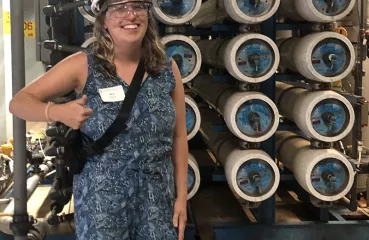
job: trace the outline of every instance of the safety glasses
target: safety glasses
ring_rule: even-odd
[[[142,19],[147,18],[148,18],[151,5],[152,5],[150,1],[130,1],[124,0],[126,1],[121,1],[108,4],[107,7],[107,16],[114,19],[123,19],[128,17],[131,12],[135,16]]]

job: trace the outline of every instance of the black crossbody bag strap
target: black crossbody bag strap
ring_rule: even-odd
[[[94,143],[90,147],[90,149],[84,149],[87,150],[87,155],[92,155],[97,153],[101,154],[106,146],[107,147],[118,134],[126,130],[126,123],[130,115],[138,93],[140,89],[141,85],[145,72],[144,60],[141,58],[133,78],[119,112],[116,118],[112,124],[108,128],[102,136]]]

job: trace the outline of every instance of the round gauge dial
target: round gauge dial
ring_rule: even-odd
[[[189,76],[194,70],[197,63],[195,50],[187,43],[183,41],[171,41],[165,45],[165,49],[167,57],[172,57],[176,62],[179,68],[182,78]]]
[[[196,0],[160,0],[158,4],[162,12],[168,16],[173,17],[182,17],[192,12],[195,7],[196,3]]]
[[[347,167],[340,161],[336,159],[332,158],[328,158],[323,160],[316,164],[312,170],[310,177],[313,188],[318,192],[323,195],[328,196],[332,196],[341,193],[345,189],[347,185],[349,180]]]
[[[348,125],[349,119],[349,113],[347,107],[340,101],[336,99],[325,99],[317,104],[313,109],[311,113],[311,123],[313,127],[316,132],[323,136],[330,137],[336,136],[340,134],[345,130]]]
[[[189,134],[194,129],[196,121],[196,117],[194,109],[188,104],[186,102],[185,106],[186,112],[186,125],[187,133]]]
[[[341,13],[347,9],[349,5],[351,0],[309,0],[312,1],[314,6],[318,12],[324,15],[329,16],[335,16]]]
[[[238,170],[236,175],[237,179],[237,183],[242,192],[249,196],[259,197],[269,192],[274,184],[275,179],[275,175],[273,169],[268,163],[263,160],[259,159],[252,159],[242,164]]]
[[[268,133],[271,129],[273,125],[275,117],[272,109],[269,104],[262,100],[256,99],[252,99],[254,100],[249,100],[242,104],[237,111],[236,116],[236,122],[237,126],[242,133],[250,137],[259,137],[264,135]]]
[[[246,15],[252,17],[258,17],[267,14],[271,9],[274,6],[275,2],[274,0],[237,0],[237,5],[240,10]]]
[[[311,59],[313,67],[318,73],[325,77],[333,77],[343,73],[347,68],[350,61],[350,53],[348,48],[345,43],[337,39],[327,38],[316,45],[312,52],[312,59]]]
[[[245,42],[240,46],[236,53],[236,63],[238,68],[241,73],[248,77],[260,77],[268,73],[272,67],[274,63],[274,53],[272,47],[266,42],[262,40],[257,39],[253,39]]]

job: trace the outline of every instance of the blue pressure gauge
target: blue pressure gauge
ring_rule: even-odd
[[[245,42],[240,46],[236,53],[236,63],[239,70],[243,74],[248,77],[260,77],[268,73],[272,67],[275,60],[275,56],[272,47],[266,42],[262,40],[257,39],[253,39]]]
[[[196,0],[160,0],[159,2],[159,6],[163,13],[171,17],[182,17],[192,12],[195,7],[196,3]]]
[[[168,57],[172,57],[176,62],[179,68],[182,78],[189,76],[194,70],[197,62],[196,54],[194,49],[187,43],[183,41],[172,41],[165,44],[166,54]]]
[[[257,197],[266,194],[273,187],[275,180],[275,175],[273,170],[271,166],[266,161],[258,159],[252,159],[247,161],[241,165],[237,172],[237,183],[242,192],[249,196]]]
[[[319,162],[312,170],[310,177],[313,188],[322,195],[329,196],[335,195],[340,193],[346,188],[349,181],[349,175],[347,167],[340,161],[336,159],[332,158],[328,158]]]
[[[273,0],[237,0],[237,5],[240,10],[246,15],[252,17],[259,17],[268,13],[271,9],[275,3],[275,1]]]
[[[350,3],[350,0],[309,0],[313,2],[313,4],[317,11],[324,15],[329,16],[335,16],[341,13],[347,9]]]
[[[311,113],[311,123],[313,127],[316,132],[323,136],[330,137],[336,136],[340,134],[347,128],[349,121],[349,115],[348,108],[340,101],[336,99],[325,99],[317,104],[313,109]]]
[[[187,134],[191,133],[193,130],[195,126],[196,122],[196,117],[194,109],[188,104],[186,102],[185,106],[186,112],[186,124]]]
[[[272,109],[269,104],[262,100],[256,99],[252,99],[254,100],[249,100],[242,104],[237,111],[236,116],[236,123],[239,130],[244,134],[250,137],[259,137],[264,135],[268,133],[272,127],[274,122],[275,117]]]
[[[350,52],[348,48],[345,43],[340,40],[331,38],[327,38],[316,45],[312,52],[312,64],[314,69],[320,74],[325,77],[333,77],[343,73],[347,68],[349,64],[350,60]]]
[[[187,186],[187,191],[188,193],[191,192],[195,184],[195,174],[193,169],[190,164],[189,166],[188,164],[188,176],[187,181],[188,179]]]

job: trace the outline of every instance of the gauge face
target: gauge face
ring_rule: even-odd
[[[272,168],[268,163],[263,160],[259,159],[252,159],[242,164],[238,170],[236,175],[237,179],[237,184],[242,192],[249,196],[258,197],[263,195],[270,191],[270,190],[274,184],[275,178],[274,172]]]
[[[349,64],[350,60],[350,53],[348,48],[346,44],[340,40],[331,38],[327,38],[316,45],[312,52],[312,64],[314,69],[320,74],[325,77],[333,77],[343,73],[347,68]]]
[[[162,12],[170,17],[182,17],[191,12],[192,12],[195,7],[196,3],[196,0],[160,0],[158,4]]]
[[[188,182],[187,183],[188,193],[192,190],[195,184],[195,175],[194,171],[190,165],[188,165],[188,180],[187,178]]]
[[[339,14],[346,10],[352,0],[309,0],[313,2],[313,4],[317,11],[324,15],[329,16],[334,16]]]
[[[190,105],[186,103],[185,105],[186,113],[186,124],[187,134],[188,134],[193,131],[193,130],[195,126],[196,121],[196,117],[195,113],[193,109]]]
[[[165,49],[167,57],[172,57],[176,62],[179,68],[182,78],[189,76],[194,70],[197,63],[195,50],[187,43],[183,41],[171,41],[165,45]]]
[[[243,43],[239,48],[236,53],[236,63],[239,70],[243,74],[248,77],[260,77],[268,73],[272,67],[274,63],[274,54],[273,50],[270,45],[266,42],[262,40],[256,39],[252,39],[254,40],[249,40]]]
[[[272,127],[274,122],[275,117],[272,109],[269,104],[261,100],[257,99],[252,99],[254,100],[249,100],[242,104],[237,111],[236,116],[236,123],[238,128],[241,132],[249,137],[259,137],[264,135],[268,133]]]
[[[323,160],[316,164],[312,170],[311,175],[311,182],[314,189],[321,194],[327,196],[331,196],[336,195],[342,192],[346,187],[348,183],[349,179],[349,175],[348,170],[344,164],[340,161],[336,159],[332,158],[328,158]]]
[[[314,108],[311,113],[311,123],[315,131],[319,134],[323,136],[329,137],[333,137],[338,135],[342,133],[347,127],[349,122],[349,113],[347,107],[340,101],[336,99],[325,99],[317,104]]]
[[[236,0],[238,8],[246,15],[252,17],[259,17],[268,13],[274,5],[274,0]]]

